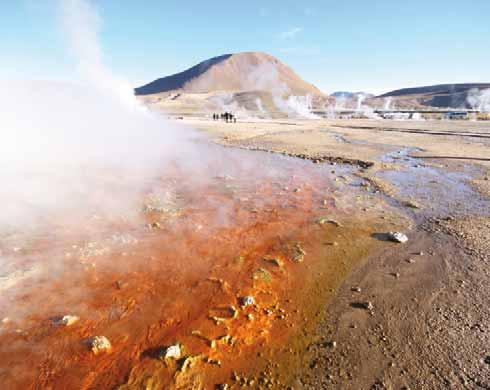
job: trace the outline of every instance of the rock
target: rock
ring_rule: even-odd
[[[352,292],[356,292],[360,293],[362,291],[360,287],[352,287],[351,290]]]
[[[162,227],[160,223],[158,222],[154,222],[150,224],[148,224],[148,228],[151,230],[152,229],[161,229]]]
[[[66,315],[60,318],[55,321],[55,324],[59,326],[68,326],[72,325],[78,321],[79,321],[79,317],[78,316],[70,315]]]
[[[298,263],[303,262],[304,258],[304,257],[306,253],[299,243],[294,246],[295,253],[293,256],[293,261]]]
[[[117,281],[116,282],[116,288],[120,290],[121,290],[127,287],[128,286],[128,282],[120,280],[119,280]]]
[[[408,237],[404,234],[400,232],[391,232],[387,233],[388,238],[392,241],[400,243],[404,243],[408,241]]]
[[[240,298],[240,304],[243,308],[244,307],[256,304],[255,303],[255,298],[252,296],[245,296]]]
[[[110,351],[111,347],[112,348],[111,344],[108,339],[104,336],[95,336],[90,339],[89,342],[90,347],[93,353],[97,355],[98,354],[102,352]]]
[[[330,219],[326,217],[322,217],[318,219],[317,218],[317,223],[321,225],[330,224],[332,224],[337,227],[341,227],[342,226],[338,221],[331,219]]]
[[[410,200],[403,202],[403,204],[406,207],[416,209],[420,209],[420,205],[415,202],[411,200]]]
[[[374,305],[369,301],[365,301],[367,302],[357,302],[351,305],[354,307],[371,311],[372,310],[374,309]]]
[[[219,359],[215,359],[207,358],[206,362],[209,364],[219,366],[221,366],[222,363],[221,362]]]
[[[200,355],[196,355],[198,356],[187,356],[184,360],[180,365],[179,371],[183,373],[185,373],[188,369],[192,368],[195,364],[197,362],[203,359],[204,358]]]
[[[164,348],[159,352],[158,357],[163,360],[166,359],[180,359],[182,355],[182,353],[180,345],[176,344],[168,347]]]
[[[268,262],[278,267],[282,267],[283,265],[283,261],[281,259],[277,258],[264,258],[264,261]]]
[[[485,363],[490,365],[490,355],[489,355],[485,357],[484,361]]]

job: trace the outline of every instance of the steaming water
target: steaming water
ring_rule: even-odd
[[[199,152],[215,156],[205,164],[206,175],[190,172],[175,164],[163,165],[159,176],[146,184],[131,212],[140,218],[112,220],[99,216],[84,218],[67,213],[32,233],[18,230],[2,237],[0,249],[5,257],[6,267],[0,281],[0,318],[10,319],[1,325],[0,340],[4,348],[0,349],[0,360],[23,375],[3,375],[2,382],[12,388],[49,385],[61,388],[79,388],[82,382],[101,388],[112,387],[127,380],[143,385],[149,374],[165,388],[179,372],[171,364],[164,370],[152,351],[162,346],[181,341],[191,356],[202,354],[223,362],[219,370],[208,364],[198,366],[207,386],[227,379],[234,370],[254,367],[251,357],[271,347],[276,348],[291,336],[299,317],[294,314],[311,284],[306,279],[327,267],[329,278],[338,279],[347,268],[347,259],[354,261],[360,257],[345,248],[363,248],[375,228],[356,219],[359,208],[370,209],[366,216],[370,221],[380,221],[381,209],[361,190],[359,179],[350,176],[347,168],[317,165],[280,156],[227,149],[199,144]],[[98,334],[107,336],[115,347],[110,355],[94,358],[82,340]],[[69,328],[56,328],[51,319],[66,314],[78,315],[81,321]],[[255,296],[257,307],[239,310],[239,298],[245,295]],[[236,341],[211,348],[209,339],[218,340],[227,333]],[[46,375],[33,368],[49,364],[51,374]],[[319,217],[326,217],[335,222],[317,223]],[[301,262],[294,260],[304,249],[305,259]],[[288,321],[281,321],[282,310],[288,313]],[[76,360],[77,355],[85,359],[82,368]],[[158,370],[147,368],[155,363]],[[200,338],[192,334],[199,330]]]
[[[360,193],[359,180],[349,177],[333,178],[346,169],[294,161],[287,158],[226,150],[208,145],[191,131],[170,124],[137,106],[125,83],[105,68],[97,37],[100,21],[90,4],[80,0],[62,1],[62,14],[73,51],[78,57],[83,82],[73,85],[28,83],[6,86],[0,100],[0,125],[5,133],[0,152],[2,175],[1,203],[9,207],[0,218],[0,346],[0,360],[3,365],[0,380],[5,388],[111,388],[127,381],[128,387],[147,386],[150,377],[163,387],[181,377],[174,363],[164,367],[155,357],[155,348],[181,341],[191,356],[201,356],[198,369],[206,373],[206,386],[231,377],[231,372],[253,362],[259,368],[258,350],[272,342],[277,347],[290,337],[300,316],[293,315],[295,309],[307,307],[294,294],[310,286],[302,282],[316,273],[315,263],[328,273],[332,287],[359,256],[375,226],[358,223],[355,212],[363,206],[371,221],[382,221],[369,193]],[[112,353],[94,357],[86,343],[88,336],[105,335],[113,345]],[[78,323],[67,328],[56,326],[54,319],[69,313],[81,317]],[[240,296],[251,294],[257,299],[257,306],[238,310]],[[290,314],[287,322],[278,322],[287,308]],[[328,217],[323,225],[315,222],[321,216]],[[218,371],[214,359],[224,362]],[[307,255],[308,268],[300,262]]]

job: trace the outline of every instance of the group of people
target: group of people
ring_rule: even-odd
[[[236,123],[236,116],[231,113],[227,112],[219,114],[213,114],[213,120],[220,120],[220,119],[225,121],[228,123],[232,123],[230,122]]]

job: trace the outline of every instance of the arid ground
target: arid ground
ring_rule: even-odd
[[[361,165],[362,169],[354,174],[367,180],[370,186],[381,193],[384,200],[410,221],[407,244],[394,244],[386,242],[382,249],[362,260],[318,309],[314,328],[308,331],[312,342],[301,353],[302,366],[294,388],[383,389],[479,389],[490,388],[490,244],[490,123],[461,121],[378,121],[370,120],[266,121],[231,124],[200,120],[188,120],[189,124],[205,131],[218,143],[229,146],[285,154],[311,160],[318,165],[335,163]],[[371,302],[368,310],[361,304]]]
[[[21,230],[1,231],[0,250],[7,268],[0,278],[0,362],[0,382],[5,389],[214,389],[254,388],[295,389],[482,389],[490,387],[490,277],[488,268],[490,231],[490,123],[479,122],[338,120],[261,120],[230,123],[195,117],[176,121],[201,133],[195,141],[198,165],[166,165],[155,179],[145,184],[128,214],[106,218],[103,210],[85,210],[79,215],[49,215],[38,229],[27,225]],[[109,175],[106,185],[124,189],[125,179]],[[407,234],[408,243],[391,242],[388,231]]]

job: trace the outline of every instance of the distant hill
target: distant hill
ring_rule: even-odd
[[[192,113],[206,113],[227,110],[246,115],[268,116],[277,117],[295,115],[295,111],[300,116],[308,115],[308,111],[334,103],[335,99],[322,93],[317,87],[305,81],[290,68],[271,55],[260,52],[246,52],[242,53],[223,55],[206,60],[182,72],[155,80],[135,89],[135,94],[149,104],[154,104],[166,112],[188,115]]]
[[[476,91],[480,90],[490,89],[490,83],[464,83],[462,84],[444,84],[411,88],[407,88],[396,90],[380,95],[368,102],[374,106],[383,104],[383,101],[389,99],[393,107],[402,108],[425,108],[429,107],[442,108],[472,108],[468,101],[468,97]]]
[[[145,95],[172,92],[205,93],[217,91],[247,91],[256,90],[290,94],[291,95],[324,95],[321,91],[311,84],[303,80],[290,68],[274,57],[265,53],[255,52],[245,52],[234,54],[228,54],[212,58],[202,62],[182,72],[155,80],[145,85],[135,89],[136,95]]]

